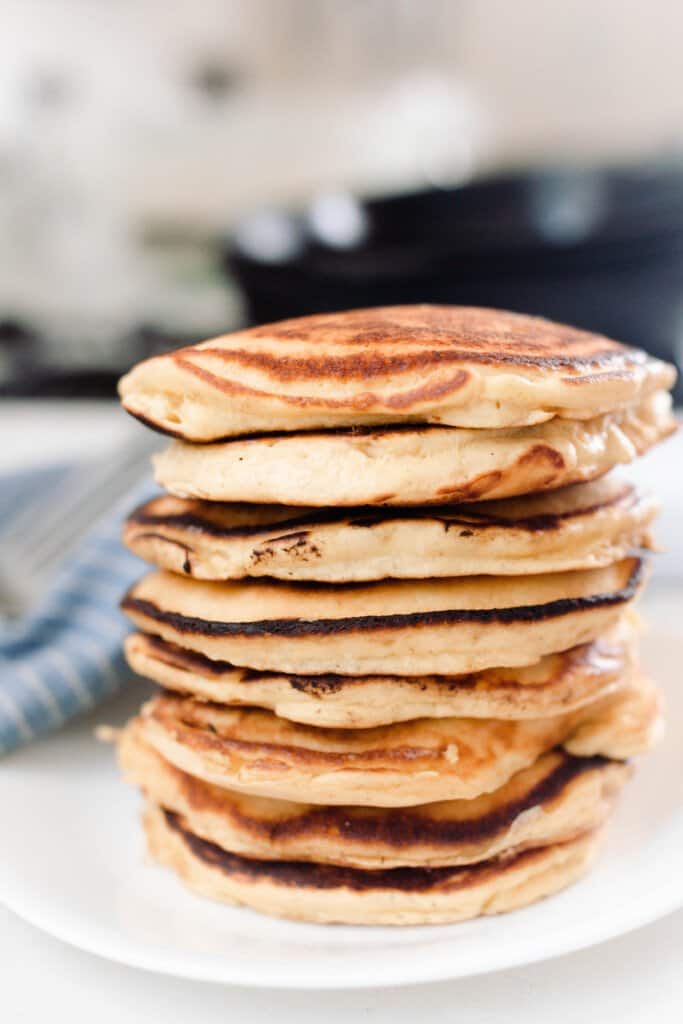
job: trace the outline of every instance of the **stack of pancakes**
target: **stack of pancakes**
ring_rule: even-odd
[[[139,630],[127,642],[129,665],[164,688],[120,734],[119,753],[125,776],[146,794],[145,828],[152,857],[176,870],[191,887],[208,896],[275,914],[312,921],[399,924],[453,921],[521,906],[563,888],[586,871],[633,758],[650,747],[660,728],[660,696],[637,666],[633,604],[642,584],[656,502],[607,472],[641,453],[674,429],[668,392],[675,374],[668,364],[599,336],[529,317],[483,309],[414,306],[315,316],[233,334],[141,363],[120,384],[125,409],[176,440],[156,460],[157,480],[169,492],[133,512],[124,530],[127,546],[158,567],[130,590],[122,605]]]

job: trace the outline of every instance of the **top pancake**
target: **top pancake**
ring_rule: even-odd
[[[141,362],[120,381],[120,392],[124,408],[156,429],[185,440],[203,442],[267,431],[299,431],[369,425],[412,423],[494,428],[528,426],[556,418],[585,419],[636,403],[657,390],[670,388],[676,376],[673,366],[599,335],[521,314],[473,307],[416,305],[377,308],[299,318],[237,332]]]

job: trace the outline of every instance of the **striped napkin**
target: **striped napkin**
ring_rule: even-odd
[[[122,642],[129,629],[117,606],[125,589],[143,573],[143,563],[124,549],[120,541],[122,519],[132,508],[157,490],[147,480],[118,502],[85,536],[77,551],[59,570],[40,601],[23,620],[0,619],[0,756],[43,734],[56,729],[119,688],[130,675],[122,657]],[[0,490],[0,534],[20,514],[29,490],[35,496],[36,488],[54,486],[56,477],[69,467],[42,473],[32,473],[3,478]]]

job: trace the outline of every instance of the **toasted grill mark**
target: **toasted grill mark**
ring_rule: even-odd
[[[211,513],[221,508],[221,503],[210,503],[189,499],[184,502],[188,511],[176,513],[158,513],[154,511],[159,499],[153,499],[135,509],[129,516],[127,522],[128,526],[154,526],[179,529],[218,538],[243,537],[275,534],[269,541],[276,543],[295,535],[303,535],[304,529],[333,524],[345,524],[352,528],[368,528],[400,520],[424,520],[441,522],[446,529],[465,527],[468,531],[494,528],[515,530],[524,529],[535,532],[555,529],[564,521],[587,516],[629,500],[629,505],[634,504],[636,498],[634,486],[625,485],[609,499],[565,512],[510,518],[496,515],[471,504],[428,506],[394,506],[386,510],[369,506],[346,509],[317,509],[273,522],[251,525],[225,526],[211,518]]]
[[[206,347],[192,353],[202,356],[209,356],[224,362],[235,363],[265,372],[280,381],[315,380],[325,378],[366,380],[416,372],[421,374],[437,366],[462,361],[459,351],[445,351],[441,349],[385,354],[375,351],[336,356],[319,355],[314,352],[307,356],[280,355],[251,349],[221,348]],[[438,382],[436,387],[446,387],[448,391],[462,386],[469,376],[465,371],[461,371],[448,382]]]
[[[564,469],[565,463],[563,456],[557,450],[546,444],[540,443],[534,445],[519,458],[519,465],[539,461],[546,461],[551,465],[553,469],[560,470]]]
[[[519,622],[536,622],[592,608],[617,605],[626,602],[634,596],[643,572],[643,560],[634,559],[634,568],[625,586],[619,590],[608,593],[593,594],[578,598],[562,598],[547,603],[499,609],[456,609],[386,615],[353,616],[348,618],[308,620],[302,619],[275,619],[246,622],[226,622],[199,618],[161,609],[151,601],[134,597],[130,592],[124,598],[121,605],[124,611],[139,614],[154,621],[166,624],[178,632],[215,637],[230,636],[303,636],[336,634],[348,632],[445,625],[468,622],[509,624]],[[308,585],[307,589],[323,589],[324,585]]]
[[[471,502],[491,494],[500,481],[503,475],[503,470],[495,470],[482,474],[463,485],[445,485],[437,490],[437,494],[449,499],[457,499],[464,502]],[[543,482],[539,483],[539,487],[547,487],[564,467],[565,463],[561,454],[547,444],[537,443],[517,459],[515,465],[522,466],[532,463],[547,463],[549,467],[549,475]]]
[[[423,384],[406,392],[384,396],[368,391],[338,399],[317,395],[311,396],[279,392],[275,395],[262,389],[222,377],[199,365],[181,352],[171,356],[180,368],[224,394],[247,394],[260,397],[276,397],[279,402],[293,406],[364,411],[374,408],[400,409],[418,402],[428,402],[460,390],[469,381],[469,374],[462,369],[446,379]],[[415,369],[424,372],[424,367],[431,361],[424,352],[411,358],[385,359],[378,355],[365,358],[357,356],[327,359],[323,358],[302,360],[287,357],[278,360],[256,352],[248,354],[247,359],[263,360],[264,365],[270,362],[272,375],[283,380],[302,378],[318,379],[327,372],[319,367],[320,363],[339,364],[340,370],[335,379],[344,380],[355,376],[364,379]],[[220,349],[203,349],[201,354],[222,358],[231,357]],[[301,365],[301,374],[292,372],[292,363]],[[367,365],[368,373],[357,372],[361,363]],[[348,364],[348,372],[341,369],[342,364]],[[444,358],[443,354],[437,354],[439,362]],[[230,354],[237,357],[237,351]]]
[[[249,556],[250,564],[257,565],[263,561],[275,557],[276,549],[280,549],[277,553],[290,555],[300,562],[317,561],[321,556],[321,550],[309,537],[310,531],[301,530],[296,532],[274,536],[260,546],[254,547]]]
[[[463,500],[472,501],[492,491],[499,482],[503,474],[499,469],[482,474],[464,485],[446,485],[438,489],[436,493],[450,499],[457,498]]]
[[[641,362],[637,353],[633,354],[624,349],[606,349],[585,355],[545,356],[538,354],[517,354],[494,349],[487,338],[482,338],[480,344],[489,351],[461,350],[461,359],[477,363],[513,365],[544,369],[573,369],[578,370],[584,367],[608,367],[616,361],[633,365]],[[516,341],[523,343],[523,334]],[[555,343],[550,341],[550,347],[555,347]],[[472,339],[468,339],[468,344],[472,345]]]
[[[559,750],[553,756],[554,763],[543,778],[515,799],[510,799],[486,814],[475,817],[451,820],[411,808],[361,809],[340,806],[307,808],[303,813],[275,821],[240,812],[238,804],[226,803],[218,789],[170,765],[166,768],[172,773],[188,804],[195,809],[228,815],[249,833],[271,842],[276,842],[294,837],[341,836],[342,850],[344,840],[368,844],[379,844],[397,851],[424,845],[443,847],[492,839],[506,832],[520,815],[532,808],[550,804],[560,796],[574,780],[587,773],[604,768],[612,762],[602,757],[578,758]]]
[[[190,375],[196,377],[204,383],[225,394],[248,394],[263,397],[268,397],[268,393],[233,381],[222,378],[193,362],[190,357],[194,353],[192,349],[183,349],[168,355],[180,368]]]
[[[369,870],[308,862],[260,860],[230,853],[211,843],[196,836],[184,827],[180,817],[168,811],[163,811],[167,825],[180,836],[192,853],[207,865],[235,878],[255,882],[263,881],[305,889],[332,889],[343,888],[358,892],[376,890],[392,890],[408,892],[451,891],[467,888],[499,874],[506,869],[532,862],[544,854],[544,849],[534,849],[501,856],[472,866],[455,868],[400,868]]]
[[[340,315],[323,314],[287,320],[276,324],[253,328],[246,334],[249,338],[272,340],[276,346],[283,341],[323,342],[332,339],[335,346],[353,347],[389,345],[410,350],[411,346],[425,347],[431,354],[443,349],[451,359],[491,364],[499,363],[544,368],[563,368],[572,369],[644,363],[643,353],[602,336],[539,318],[476,307],[454,307],[434,305],[421,305],[413,307],[387,307],[370,311],[356,310]]]
[[[409,391],[386,397],[383,402],[389,409],[399,409],[409,407],[414,404],[425,402],[446,396],[463,388],[470,378],[470,374],[463,370],[459,370],[456,374],[439,382],[434,382],[430,384],[424,384]]]
[[[349,680],[345,677],[330,673],[316,676],[298,676],[294,675],[286,677],[291,688],[299,692],[310,694],[320,697],[340,692],[349,685],[358,685],[358,678]]]

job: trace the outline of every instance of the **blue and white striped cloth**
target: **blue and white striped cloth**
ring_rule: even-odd
[[[120,540],[122,520],[131,509],[156,489],[148,481],[119,502],[84,538],[75,555],[62,566],[40,602],[23,621],[0,620],[0,755],[58,727],[118,689],[129,675],[122,656],[122,642],[129,629],[117,605],[124,591],[145,570],[142,562],[124,549]],[[26,487],[49,486],[49,476],[24,473],[21,477],[3,478],[0,508],[0,527],[19,514]]]

